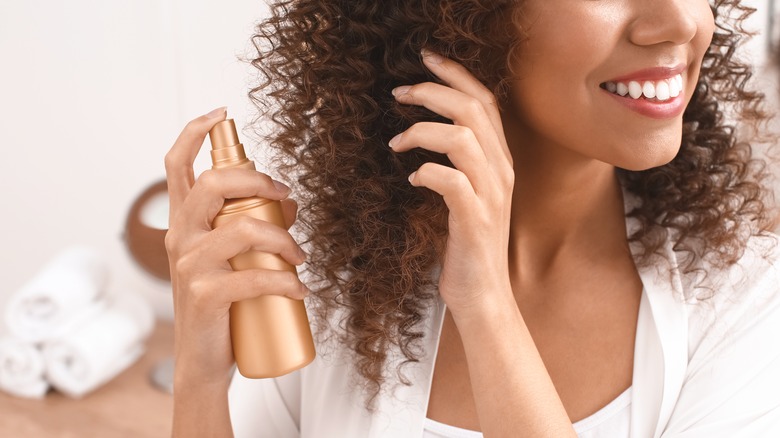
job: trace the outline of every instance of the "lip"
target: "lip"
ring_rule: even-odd
[[[622,105],[635,112],[647,117],[660,120],[666,120],[675,118],[682,114],[685,108],[685,93],[682,93],[676,97],[663,102],[644,99],[646,98],[635,99],[628,97],[623,97],[605,90],[600,90],[615,100]]]
[[[684,62],[674,66],[665,66],[653,67],[635,71],[604,82],[611,82],[648,81],[655,81],[670,78],[682,73],[686,70],[687,66]]]

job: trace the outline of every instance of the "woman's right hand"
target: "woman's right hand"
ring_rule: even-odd
[[[173,288],[175,323],[175,385],[196,383],[225,388],[229,385],[231,368],[234,362],[229,329],[229,310],[231,303],[265,294],[278,294],[301,300],[309,291],[291,272],[260,269],[233,271],[227,260],[250,249],[277,254],[293,265],[300,265],[306,257],[287,230],[270,223],[248,217],[238,218],[212,230],[212,221],[223,205],[225,199],[255,196],[282,201],[282,208],[288,228],[295,220],[297,205],[286,198],[290,190],[266,175],[251,169],[222,169],[205,171],[195,181],[193,163],[210,129],[227,116],[224,106],[187,124],[165,157],[165,165],[170,202],[169,229],[165,239]]]

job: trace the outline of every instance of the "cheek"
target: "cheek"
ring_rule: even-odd
[[[518,74],[516,101],[523,109],[536,111],[542,107],[548,107],[553,111],[564,109],[574,102],[588,99],[587,89],[596,80],[590,77],[595,69],[612,57],[621,38],[620,20],[609,7],[580,4],[561,6],[560,2],[544,1],[544,5],[531,1],[538,9],[528,13],[535,19],[529,21],[528,39],[520,51],[515,70]]]
[[[579,87],[588,79],[587,75],[597,67],[608,60],[613,54],[622,34],[609,15],[599,14],[588,14],[582,11],[572,11],[568,13],[561,11],[549,11],[534,23],[529,33],[527,42],[519,54],[518,77],[534,83],[538,86],[546,86],[554,91],[563,88]]]
[[[609,96],[595,86],[587,87],[558,86],[547,78],[528,78],[514,83],[514,102],[516,106],[519,125],[523,127],[525,138],[533,141],[525,145],[534,148],[552,148],[569,151],[588,159],[594,159],[628,170],[643,170],[666,164],[675,157],[679,149],[682,133],[681,121],[653,121],[613,105]]]
[[[614,29],[615,25],[602,16],[589,16],[580,11],[567,13],[560,10],[558,14],[548,13],[534,24],[534,31],[529,35],[528,42],[519,55],[518,78],[513,85],[513,99],[518,112],[524,118],[524,123],[539,133],[559,137],[567,132],[581,132],[589,129],[592,122],[588,121],[590,109],[595,105],[593,93],[598,91],[598,81],[589,76],[613,54],[620,37],[618,32],[611,33],[606,29]]]

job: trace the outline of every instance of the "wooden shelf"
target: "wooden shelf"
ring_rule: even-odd
[[[173,354],[173,325],[169,322],[158,322],[147,343],[147,350],[144,356],[130,368],[108,383],[79,400],[71,399],[55,391],[51,391],[41,400],[30,400],[18,398],[0,392],[0,437],[39,438],[59,437],[64,438],[86,438],[90,437],[111,438],[146,438],[169,437],[171,433],[173,401],[172,396],[157,389],[149,382],[149,375],[155,364]]]

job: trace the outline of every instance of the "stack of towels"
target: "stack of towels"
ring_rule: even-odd
[[[64,250],[7,301],[4,315],[9,334],[0,337],[0,390],[20,397],[42,398],[51,386],[70,397],[79,398],[109,381],[131,365],[144,353],[146,340],[154,325],[154,313],[149,303],[137,294],[109,295],[105,293],[108,276],[108,270],[102,256],[94,249],[80,246]]]

